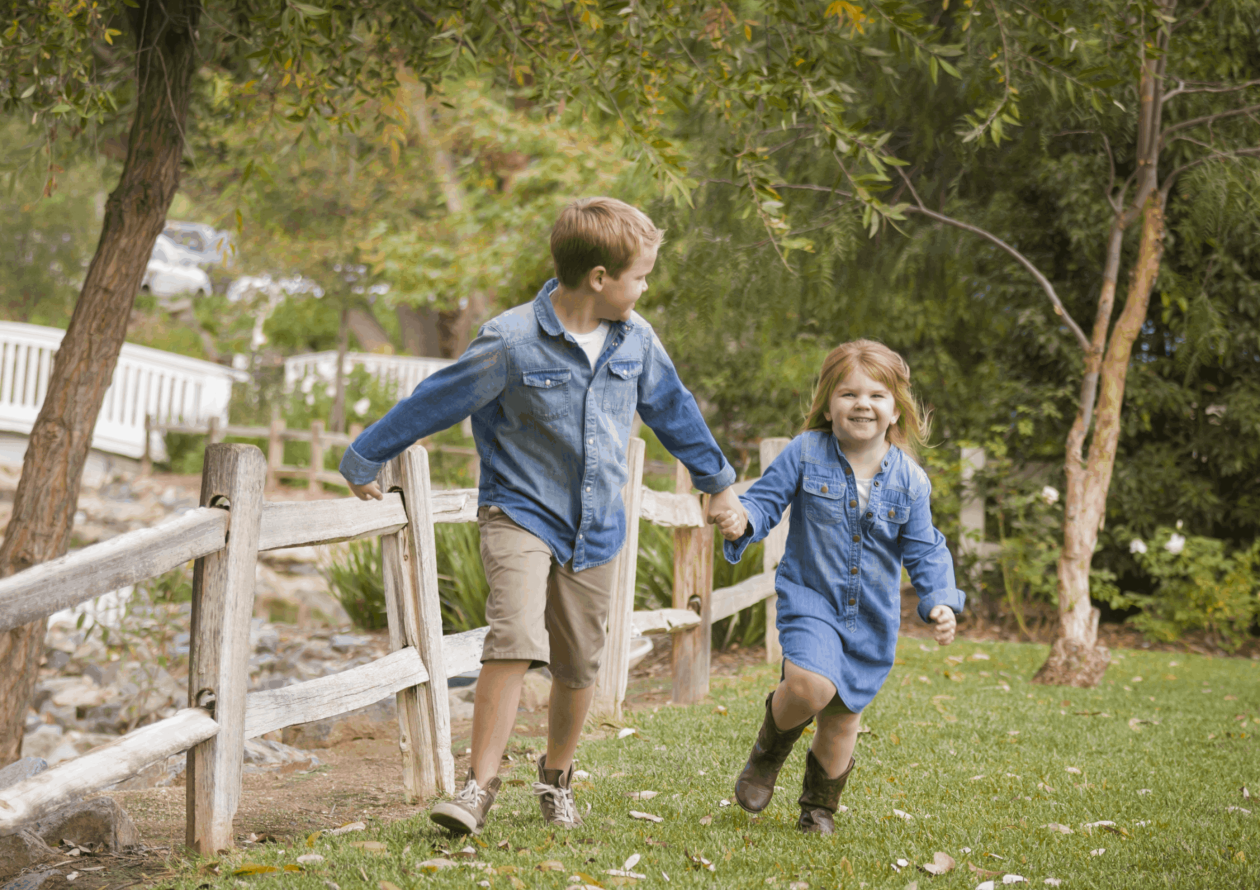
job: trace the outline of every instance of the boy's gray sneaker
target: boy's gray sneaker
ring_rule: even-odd
[[[493,804],[501,783],[498,776],[491,780],[483,787],[479,785],[471,769],[464,788],[451,800],[437,804],[430,812],[431,821],[453,832],[460,834],[480,834],[485,824],[487,814]]]
[[[533,784],[533,793],[538,796],[544,823],[567,829],[571,829],[583,824],[577,812],[575,800],[571,785],[573,770],[572,763],[566,771],[546,769],[545,755],[541,755],[538,760],[539,781]]]

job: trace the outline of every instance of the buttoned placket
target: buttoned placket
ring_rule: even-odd
[[[600,355],[592,372],[583,405],[584,422],[583,427],[586,444],[581,500],[582,510],[572,561],[573,570],[585,562],[585,536],[593,519],[592,492],[594,478],[598,470],[597,421],[590,404],[596,381],[611,357],[616,352],[624,338],[627,325],[623,323],[614,323],[615,332],[611,342]],[[576,342],[566,330],[566,337],[576,347]]]

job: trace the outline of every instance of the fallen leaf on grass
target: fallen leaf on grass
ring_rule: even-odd
[[[583,770],[575,770],[573,774],[573,779],[584,780],[589,779],[591,774],[587,771]]]
[[[894,815],[906,821],[911,821],[915,818],[904,811],[897,809],[893,810]]]
[[[725,716],[729,713],[726,707],[722,705],[718,705],[713,712],[719,715]]]
[[[624,739],[637,733],[637,729],[630,727],[625,727],[618,732],[617,737],[619,739]]]
[[[301,864],[311,863],[312,864],[325,861],[323,855],[311,853],[298,856],[296,861]]]
[[[1060,886],[1062,882],[1061,879],[1052,877],[1044,879],[1044,884],[1051,886]]]
[[[712,814],[707,814],[699,819],[699,824],[705,826],[712,824],[713,819]]]
[[[399,886],[389,881],[383,880],[378,882],[379,890],[400,890]]]
[[[971,872],[982,878],[989,878],[998,876],[1001,872],[987,870],[979,867],[969,862],[968,867]]]
[[[932,862],[920,865],[921,870],[933,875],[940,875],[945,874],[953,870],[956,866],[956,861],[950,856],[943,852],[939,851],[934,853]]]
[[[993,880],[987,880],[976,886],[975,890],[995,890],[995,885]]]
[[[649,800],[659,795],[659,792],[655,791],[646,790],[644,791],[638,791],[626,792],[625,796],[634,800]]]
[[[1090,856],[1100,856],[1106,852],[1106,848],[1098,848],[1090,851]]]
[[[1050,823],[1043,826],[1048,829],[1067,835],[1073,834],[1075,832],[1069,826],[1058,823]]]
[[[1006,874],[1002,876],[1002,885],[1008,885],[1020,883],[1030,883],[1027,879],[1022,876],[1014,874]]]
[[[510,843],[506,838],[496,845],[498,849],[506,849],[510,847]]]
[[[809,890],[809,883],[801,881],[797,881],[789,884],[789,890]]]
[[[388,848],[385,843],[377,841],[356,841],[349,844],[366,852],[378,855],[383,855],[388,853]]]
[[[689,861],[697,867],[711,872],[715,872],[716,868],[715,864],[703,856],[697,855],[687,854]]]
[[[1242,807],[1232,806],[1225,807],[1227,813],[1239,813],[1250,816],[1251,814],[1251,810]]]
[[[646,878],[645,874],[639,873],[626,869],[608,869],[605,873],[613,877],[626,878],[641,880]]]
[[[649,821],[656,823],[662,822],[663,818],[659,816],[643,812],[633,810],[628,813],[631,818]]]
[[[1249,800],[1251,796],[1247,788],[1244,785],[1241,789],[1241,794],[1244,800]]]
[[[1137,793],[1140,795],[1147,795],[1152,793],[1152,789],[1139,789]]]
[[[1083,772],[1080,769],[1073,766],[1069,766],[1065,768],[1066,773],[1079,775]]]
[[[328,835],[338,836],[357,831],[362,831],[366,829],[366,824],[360,821],[345,824],[337,828],[325,831]]]
[[[452,854],[454,858],[470,859],[475,858],[477,854],[476,850],[470,846],[466,846],[456,853]]]
[[[1037,787],[1038,789],[1050,794],[1056,793],[1055,792],[1054,788],[1048,785],[1043,782],[1038,782]]]
[[[240,876],[277,873],[281,870],[275,866],[252,863],[244,863],[231,873],[235,876]]]
[[[544,872],[555,871],[562,871],[566,870],[565,864],[557,860],[547,860],[540,863],[536,866],[536,869]]]
[[[907,867],[910,865],[909,861],[903,858],[899,858],[891,865],[897,873],[902,869]]]
[[[456,863],[450,859],[442,858],[434,858],[418,863],[416,867],[420,870],[431,874],[443,869],[448,868],[455,867]]]
[[[854,872],[852,864],[846,857],[842,857],[839,864],[840,869],[850,876],[853,876]]]

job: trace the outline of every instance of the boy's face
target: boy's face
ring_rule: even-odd
[[[589,282],[596,294],[595,309],[598,319],[612,321],[627,321],[639,298],[647,291],[647,277],[652,271],[656,261],[658,249],[652,246],[648,251],[638,254],[618,278],[614,278],[601,266],[591,270]]]

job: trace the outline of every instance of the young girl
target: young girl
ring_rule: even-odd
[[[851,770],[860,715],[884,682],[893,664],[900,617],[901,570],[904,565],[920,598],[918,614],[926,622],[934,622],[937,644],[950,644],[966,597],[955,585],[953,565],[942,534],[931,523],[929,479],[915,461],[926,436],[926,420],[911,391],[909,369],[902,357],[878,342],[859,340],[837,346],[825,359],[803,434],[795,438],[741,499],[748,512],[747,524],[734,510],[717,516],[727,560],[736,563],[748,545],[764,538],[791,506],[786,552],[776,571],[779,637],[784,657],[781,683],[767,699],[765,717],[750,756],[736,783],[735,798],[747,812],[760,812],[769,804],[778,774],[798,737],[816,716],[818,724],[806,763],[798,826],[803,832],[834,833],[833,815]]]

